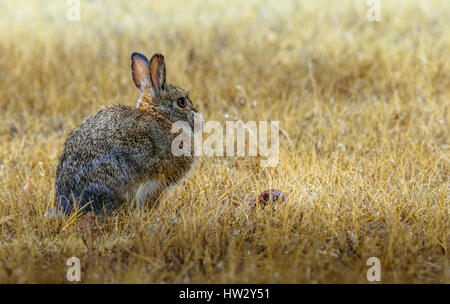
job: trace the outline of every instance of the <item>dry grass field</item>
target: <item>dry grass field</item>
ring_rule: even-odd
[[[450,214],[449,189],[450,1],[381,1],[381,22],[368,22],[366,1],[167,1],[81,1],[81,22],[67,21],[67,1],[6,1],[0,1],[0,283],[66,283],[67,259],[75,255],[81,262],[81,283],[367,283],[368,257],[378,257],[381,262],[381,283],[450,283]],[[275,168],[262,168],[255,157],[201,157],[191,175],[167,193],[157,207],[132,210],[125,207],[89,226],[79,214],[48,221],[43,213],[55,203],[55,170],[67,135],[87,116],[112,103],[135,104],[139,94],[131,79],[129,59],[134,50],[148,55],[161,51],[167,60],[167,82],[186,88],[206,120],[278,120],[280,124],[280,161]],[[251,208],[249,203],[265,189],[276,188],[288,194],[287,200],[270,208]]]

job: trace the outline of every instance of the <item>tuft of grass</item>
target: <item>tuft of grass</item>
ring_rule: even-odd
[[[140,1],[82,1],[81,22],[67,22],[65,1],[30,1],[21,4],[11,1],[0,1],[0,283],[66,283],[67,259],[75,255],[81,260],[82,282],[160,283],[281,283],[366,282],[367,259],[372,256],[380,258],[382,283],[450,282],[449,255],[450,226],[449,179],[449,155],[450,3],[444,0],[381,2],[382,18],[380,22],[367,22],[365,1],[191,1],[181,4],[168,0],[145,4]],[[134,50],[150,55],[159,51],[166,56],[168,82],[186,88],[207,120],[278,120],[282,129],[279,164],[273,168],[261,169],[256,158],[201,158],[193,174],[167,193],[159,206],[131,211],[127,206],[90,226],[78,215],[48,222],[43,214],[54,202],[55,171],[66,135],[88,115],[113,103],[134,104],[138,95],[130,77],[129,56]],[[274,187],[288,193],[287,201],[272,208],[251,208],[248,204],[264,190]]]

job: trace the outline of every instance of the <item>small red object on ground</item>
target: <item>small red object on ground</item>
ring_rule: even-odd
[[[258,197],[257,201],[260,205],[265,206],[270,202],[273,202],[278,201],[282,202],[286,201],[287,195],[279,190],[275,189],[268,189],[261,193]]]

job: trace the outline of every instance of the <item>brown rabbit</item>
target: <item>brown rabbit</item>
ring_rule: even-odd
[[[175,156],[171,151],[171,143],[178,134],[171,132],[172,123],[185,120],[194,131],[194,115],[199,111],[194,107],[187,91],[166,83],[166,70],[164,58],[161,54],[154,54],[150,61],[142,54],[132,53],[131,58],[132,79],[140,92],[140,97],[135,107],[124,105],[115,105],[101,110],[85,119],[68,137],[56,173],[56,193],[60,211],[68,215],[76,203],[83,208],[83,212],[107,210],[113,210],[126,201],[136,200],[141,203],[154,201],[163,190],[182,179],[193,165],[194,157],[190,155]]]

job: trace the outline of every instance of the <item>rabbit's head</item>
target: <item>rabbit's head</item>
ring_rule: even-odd
[[[136,106],[140,108],[153,110],[161,113],[172,122],[180,121],[187,121],[192,128],[194,128],[194,115],[199,112],[192,102],[187,91],[181,88],[176,87],[166,83],[166,69],[163,55],[159,54],[154,54],[150,61],[142,54],[136,52],[131,55],[131,63],[132,77],[135,84],[141,94]]]

